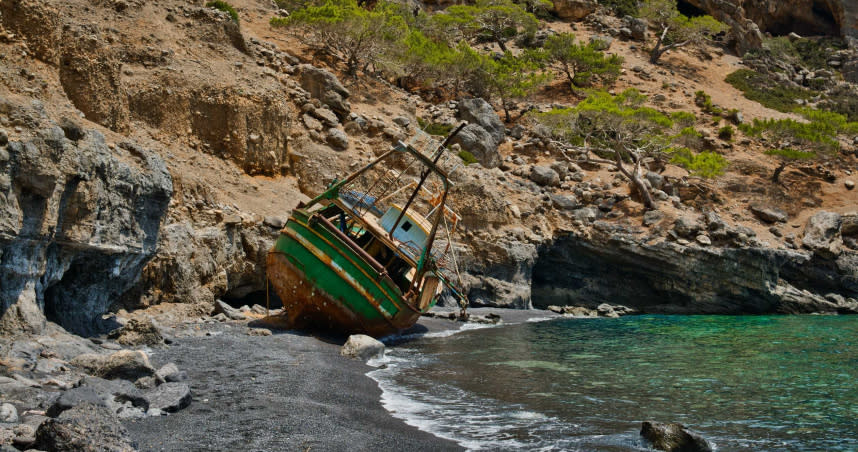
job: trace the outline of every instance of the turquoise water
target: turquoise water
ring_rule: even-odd
[[[566,319],[468,331],[444,337],[426,337],[391,348],[387,367],[370,373],[384,390],[384,406],[407,422],[473,449],[592,450],[647,450],[637,435],[642,421],[680,422],[697,431],[723,451],[812,451],[858,450],[858,318],[830,316],[641,316],[616,319]]]

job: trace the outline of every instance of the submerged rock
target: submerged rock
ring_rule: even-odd
[[[660,423],[649,421],[643,422],[640,435],[652,444],[653,448],[669,452],[711,452],[713,447],[702,437],[698,434],[689,431],[682,424],[674,423]]]
[[[341,349],[340,355],[360,359],[366,361],[372,358],[382,358],[384,355],[385,347],[383,343],[367,335],[357,334],[359,335],[351,335]]]

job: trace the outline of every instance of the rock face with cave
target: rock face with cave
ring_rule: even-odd
[[[757,47],[761,44],[764,33],[770,33],[776,36],[786,35],[792,32],[805,36],[814,36],[823,35],[844,37],[854,48],[858,43],[858,2],[850,0],[680,0],[680,5],[685,4],[701,10],[732,27],[736,36],[738,49],[742,51]]]
[[[0,311],[0,334],[40,333],[48,318],[79,334],[89,334],[99,329],[99,316],[139,278],[140,270],[156,250],[159,229],[172,193],[172,180],[162,159],[156,154],[131,143],[107,144],[103,135],[95,130],[85,130],[67,119],[58,124],[49,119],[39,102],[23,105],[0,98],[0,113],[9,119],[12,125],[24,125],[33,132],[3,139],[0,148]]]

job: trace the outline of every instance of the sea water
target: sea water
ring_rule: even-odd
[[[383,404],[395,416],[423,430],[456,441],[467,449],[623,451],[649,449],[639,436],[641,421],[679,422],[698,432],[721,451],[815,451],[858,450],[858,317],[815,316],[646,316],[605,319],[561,319],[414,338],[389,349],[385,365],[369,374],[383,389]]]

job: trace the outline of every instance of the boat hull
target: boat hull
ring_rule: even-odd
[[[345,334],[363,333],[376,337],[389,335],[410,327],[418,320],[420,313],[404,300],[393,283],[379,273],[333,233],[318,224],[312,224],[303,217],[292,217],[268,254],[267,261],[269,280],[283,303],[284,313],[288,327],[299,329],[323,329]]]

